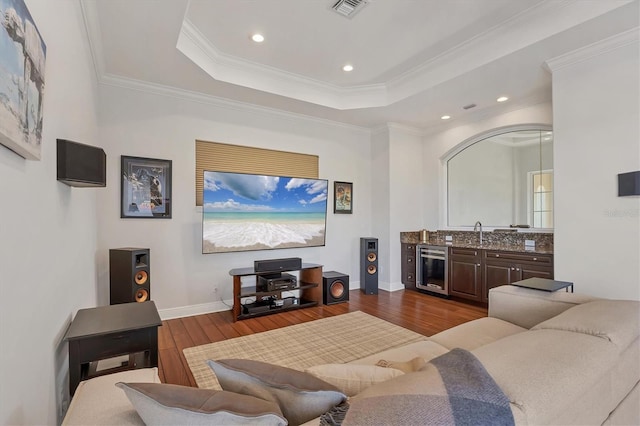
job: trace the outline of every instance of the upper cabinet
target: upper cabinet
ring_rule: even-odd
[[[464,142],[445,158],[447,175],[447,226],[452,227],[473,227],[477,220],[485,227],[508,227],[512,225],[527,225],[533,228],[553,229],[553,133],[550,127],[537,125],[497,129]]]

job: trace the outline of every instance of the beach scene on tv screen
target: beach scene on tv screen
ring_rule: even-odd
[[[214,253],[240,251],[325,246],[328,181],[323,179],[306,179],[289,177],[206,171],[204,175],[202,235],[203,233],[203,253]]]

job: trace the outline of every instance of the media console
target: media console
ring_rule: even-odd
[[[290,310],[316,306],[322,299],[322,265],[303,263],[299,268],[284,270],[256,272],[255,267],[238,268],[230,270],[229,274],[233,277],[233,317],[234,321]],[[255,276],[255,285],[242,287],[242,277]],[[299,271],[299,277],[292,279],[286,272]],[[283,295],[287,293],[291,295]]]

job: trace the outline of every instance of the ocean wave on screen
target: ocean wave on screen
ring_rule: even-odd
[[[203,239],[213,244],[217,247],[224,247],[233,248],[251,246],[257,244],[265,245],[271,248],[294,243],[299,244],[304,244],[315,237],[322,237],[325,228],[324,223],[277,223],[255,222],[232,223],[208,222],[203,225]]]

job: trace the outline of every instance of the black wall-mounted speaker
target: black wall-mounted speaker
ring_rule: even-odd
[[[366,294],[378,294],[378,238],[360,238],[360,289]]]
[[[631,172],[618,174],[618,196],[636,196],[640,195],[640,171]]]
[[[349,276],[335,271],[327,271],[323,273],[323,303],[326,305],[345,302],[349,300]]]
[[[254,272],[273,272],[288,271],[297,270],[301,269],[302,265],[301,258],[283,258],[279,259],[274,259],[260,260],[254,261]]]
[[[145,248],[120,248],[109,250],[110,290],[110,305],[123,303],[140,302],[150,300],[150,250]]]
[[[57,180],[74,187],[106,187],[106,155],[104,149],[62,139],[57,139]]]

